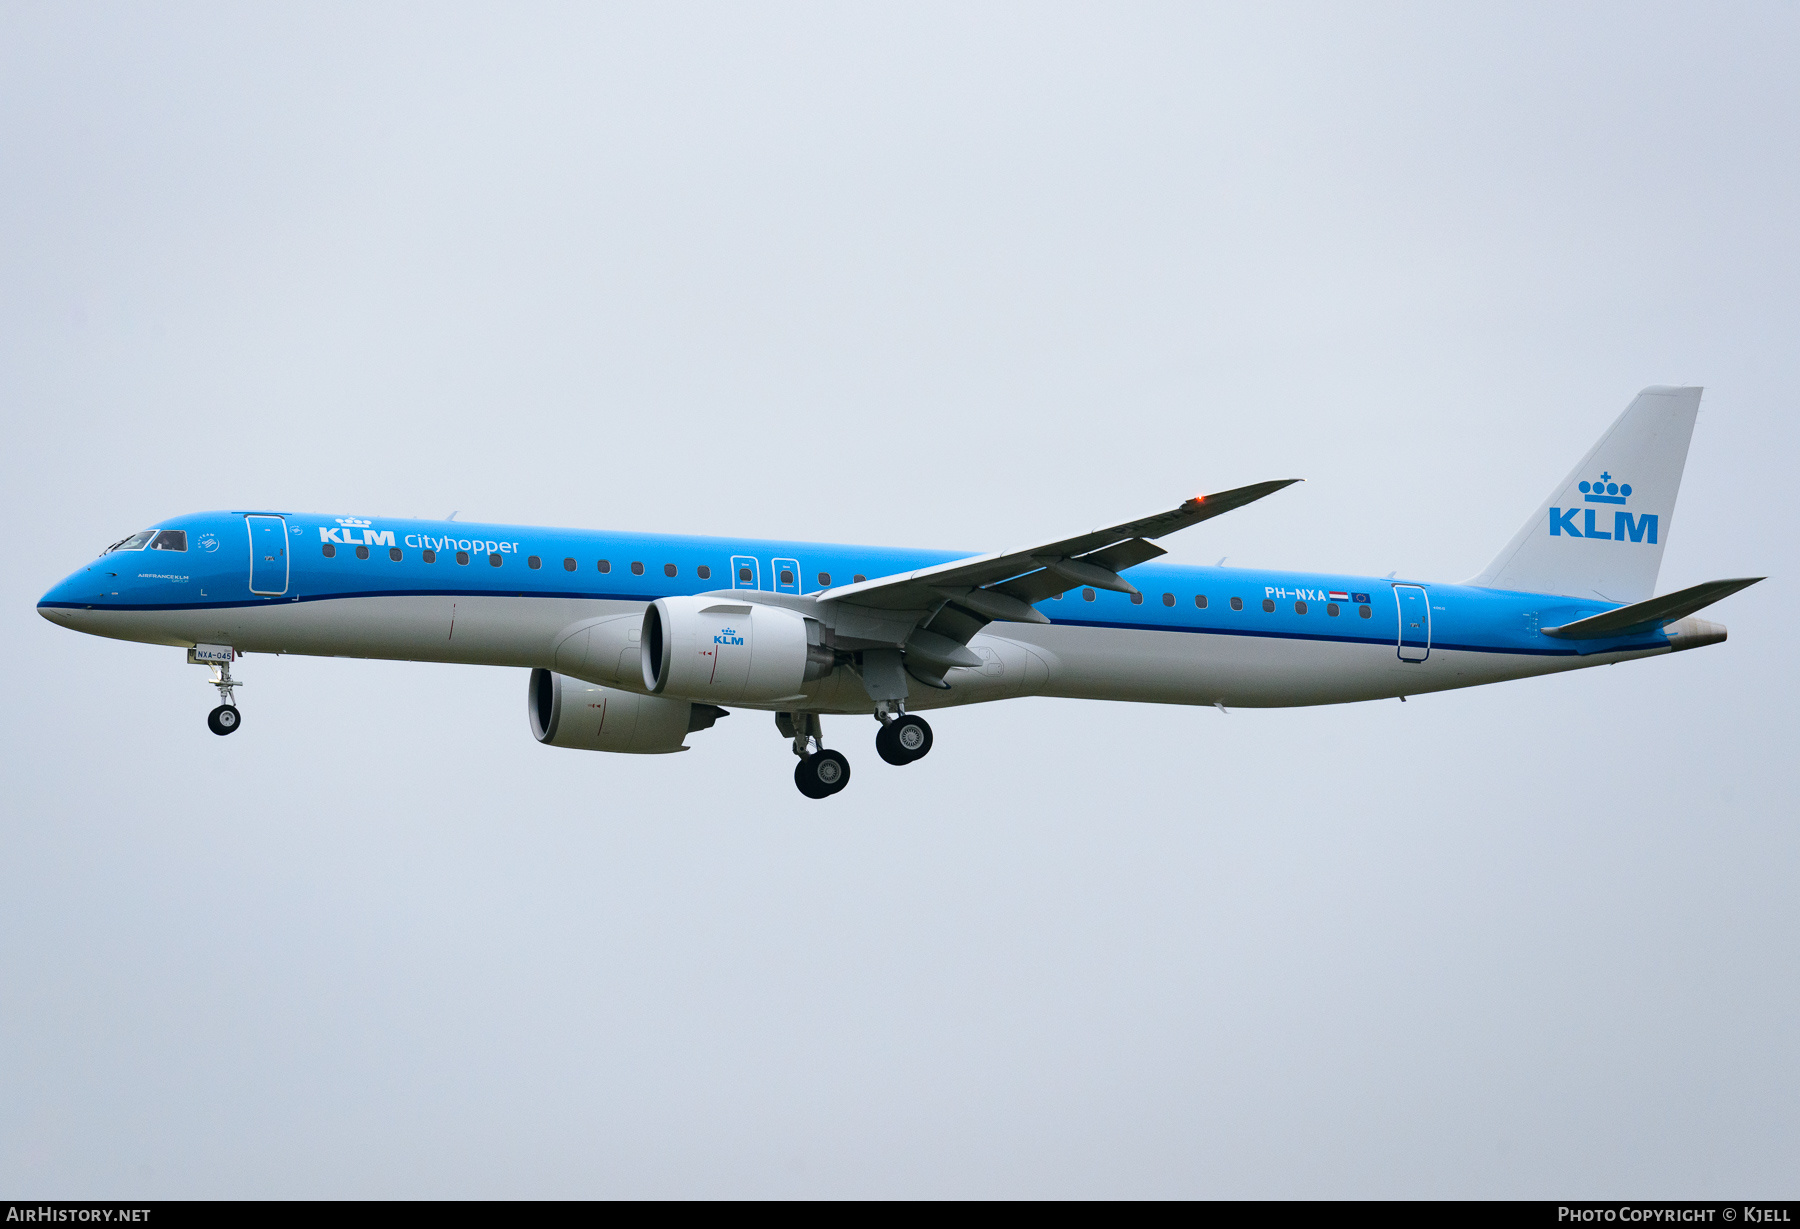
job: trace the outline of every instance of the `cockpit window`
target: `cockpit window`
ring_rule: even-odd
[[[158,533],[150,545],[151,550],[187,551],[187,541],[185,531],[175,530],[166,530]]]
[[[116,551],[141,550],[155,535],[155,530],[146,530],[135,534],[108,547],[102,554],[112,553]]]

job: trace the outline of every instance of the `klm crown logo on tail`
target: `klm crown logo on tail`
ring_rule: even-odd
[[[1623,510],[1614,512],[1611,531],[1599,528],[1595,508],[1563,508],[1549,506],[1549,535],[1655,544],[1658,540],[1658,515],[1649,513],[1638,516]],[[1598,481],[1583,480],[1577,485],[1586,504],[1626,505],[1632,493],[1632,485],[1615,481],[1611,473],[1603,472]],[[1579,530],[1574,519],[1578,511],[1585,515]]]

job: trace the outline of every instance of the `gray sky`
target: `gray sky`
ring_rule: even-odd
[[[1800,1143],[1792,609],[1800,127],[1800,17],[1792,6],[574,6],[75,6],[0,7],[0,504],[14,532],[6,585],[0,872],[0,1192],[16,1196],[581,1195],[1793,1196]],[[1193,492],[1294,475],[1307,483],[1171,540],[1176,560],[1463,578],[1477,573],[1641,386],[1708,386],[1660,588],[1765,572],[1773,578],[1716,609],[1732,641],[1678,657],[1397,703],[1253,713],[1028,700],[936,715],[934,754],[902,773],[873,756],[871,721],[826,721],[857,767],[848,793],[809,804],[768,717],[740,712],[673,757],[616,757],[540,748],[527,732],[524,671],[258,656],[243,663],[245,730],[223,741],[203,728],[214,694],[178,651],[77,637],[38,618],[34,599],[114,538],[181,511],[243,506],[994,549],[1166,507]]]

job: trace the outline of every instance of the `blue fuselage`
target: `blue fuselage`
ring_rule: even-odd
[[[971,552],[385,519],[277,512],[214,512],[174,518],[154,528],[180,531],[186,549],[129,548],[104,554],[56,585],[38,604],[47,618],[99,634],[180,646],[226,636],[242,650],[553,665],[551,646],[492,634],[496,618],[559,626],[587,610],[632,610],[661,597],[736,589],[801,596],[966,557]],[[1141,596],[1078,587],[1037,605],[1050,627],[998,622],[989,632],[1031,640],[1048,636],[1051,649],[1067,657],[1078,633],[1126,632],[1135,646],[1194,637],[1228,658],[1227,642],[1360,647],[1417,669],[1433,656],[1477,655],[1490,661],[1487,669],[1411,677],[1403,673],[1322,691],[1285,681],[1264,698],[1230,687],[1233,703],[1319,703],[1458,686],[1566,667],[1578,658],[1665,651],[1670,642],[1661,630],[1577,644],[1545,637],[1540,630],[1613,608],[1611,603],[1443,584],[1327,573],[1182,566],[1152,561],[1129,571]],[[488,635],[427,632],[360,631],[357,613],[394,609],[393,599],[417,599],[407,610],[444,610],[447,619],[486,620]],[[1427,612],[1409,653],[1402,631],[1409,600]],[[1203,687],[1198,695],[1123,696],[1215,704],[1220,687]],[[298,608],[343,612],[324,631],[318,618],[300,620]],[[1061,694],[1106,695],[1090,678]]]

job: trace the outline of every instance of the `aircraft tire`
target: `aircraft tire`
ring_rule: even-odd
[[[846,757],[834,750],[825,750],[804,758],[796,765],[795,782],[800,791],[809,798],[822,799],[838,792],[847,785],[850,775],[850,766]]]
[[[896,747],[908,758],[903,762],[910,763],[923,758],[931,750],[933,739],[931,728],[923,719],[915,715],[907,714],[894,722],[887,728],[892,731]]]
[[[815,774],[811,756],[800,759],[796,764],[794,778],[796,786],[803,795],[810,799],[822,799],[828,795]]]
[[[241,724],[241,714],[234,705],[222,704],[211,711],[207,720],[208,728],[216,735],[224,736],[235,732]]]
[[[911,758],[900,745],[896,737],[895,723],[881,725],[877,733],[875,741],[878,754],[886,763],[896,766],[903,766],[911,762]]]

